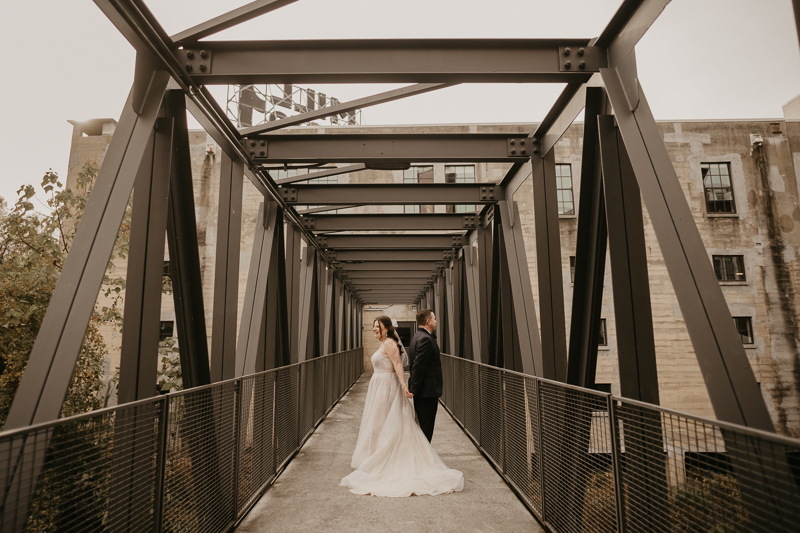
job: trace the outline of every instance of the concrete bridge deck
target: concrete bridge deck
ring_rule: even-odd
[[[241,533],[269,531],[344,531],[367,532],[390,531],[406,532],[449,531],[524,531],[541,532],[542,528],[444,409],[439,407],[433,441],[434,448],[447,465],[463,472],[466,486],[462,492],[434,497],[384,498],[354,495],[337,483],[350,472],[351,455],[355,446],[368,383],[371,375],[365,374],[333,409],[274,484],[256,505],[237,529]]]

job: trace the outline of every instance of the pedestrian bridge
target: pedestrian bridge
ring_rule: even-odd
[[[369,375],[364,373],[361,347],[298,364],[1,434],[0,447],[4,458],[0,471],[6,481],[2,531],[312,531],[434,531],[735,531],[796,531],[798,441],[493,367],[453,356],[443,355],[444,388],[433,444],[446,464],[465,473],[464,491],[444,496],[395,499],[355,496],[337,483],[349,473]]]
[[[800,443],[777,434],[637,74],[635,46],[669,1],[625,0],[598,38],[534,39],[219,41],[208,37],[293,1],[259,0],[170,37],[141,0],[93,0],[137,51],[134,80],[0,436],[0,531],[102,531],[219,532],[240,529],[394,530],[701,531],[795,532],[800,521]],[[435,310],[443,359],[444,394],[433,444],[448,465],[466,473],[465,491],[453,495],[387,500],[354,496],[336,484],[348,471],[365,381],[361,314],[367,304],[400,304]],[[563,91],[535,131],[449,133],[434,127],[411,134],[318,127],[282,129],[462,83],[562,83]],[[59,416],[120,228],[133,195],[117,406],[64,419]],[[715,421],[660,407],[642,203],[660,248],[716,417]],[[206,86],[235,84],[243,100],[259,106],[252,83],[414,83],[349,103],[305,103],[295,116],[237,128]],[[213,303],[206,313],[186,112],[193,115],[218,145],[221,168],[213,280]],[[572,310],[565,311],[554,146],[581,110],[584,116]],[[316,178],[454,162],[499,164],[505,174],[500,181],[387,183],[376,179],[324,184]],[[184,391],[156,396],[164,248],[168,247]],[[606,256],[610,261],[618,349],[619,397],[594,390]],[[239,289],[244,179],[262,195],[243,299]],[[515,193],[524,182],[533,188],[536,297]]]

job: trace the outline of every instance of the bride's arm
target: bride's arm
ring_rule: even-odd
[[[403,388],[406,389],[405,376],[403,366],[400,356],[398,345],[393,341],[389,340],[385,342],[384,348],[392,364],[396,374]]]

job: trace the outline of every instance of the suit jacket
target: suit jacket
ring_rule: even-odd
[[[407,349],[408,353],[410,369],[410,375],[408,387],[411,393],[418,397],[433,398],[438,398],[442,396],[442,388],[443,382],[439,347],[435,336],[423,328],[419,328]]]

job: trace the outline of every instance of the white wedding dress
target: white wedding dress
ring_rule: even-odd
[[[435,495],[463,490],[463,475],[460,471],[447,468],[426,438],[416,420],[412,401],[405,397],[389,358],[380,349],[370,357],[375,371],[370,381],[357,442],[351,465],[356,470],[342,479],[340,485],[348,487],[352,493],[388,497],[407,497],[413,495]]]

